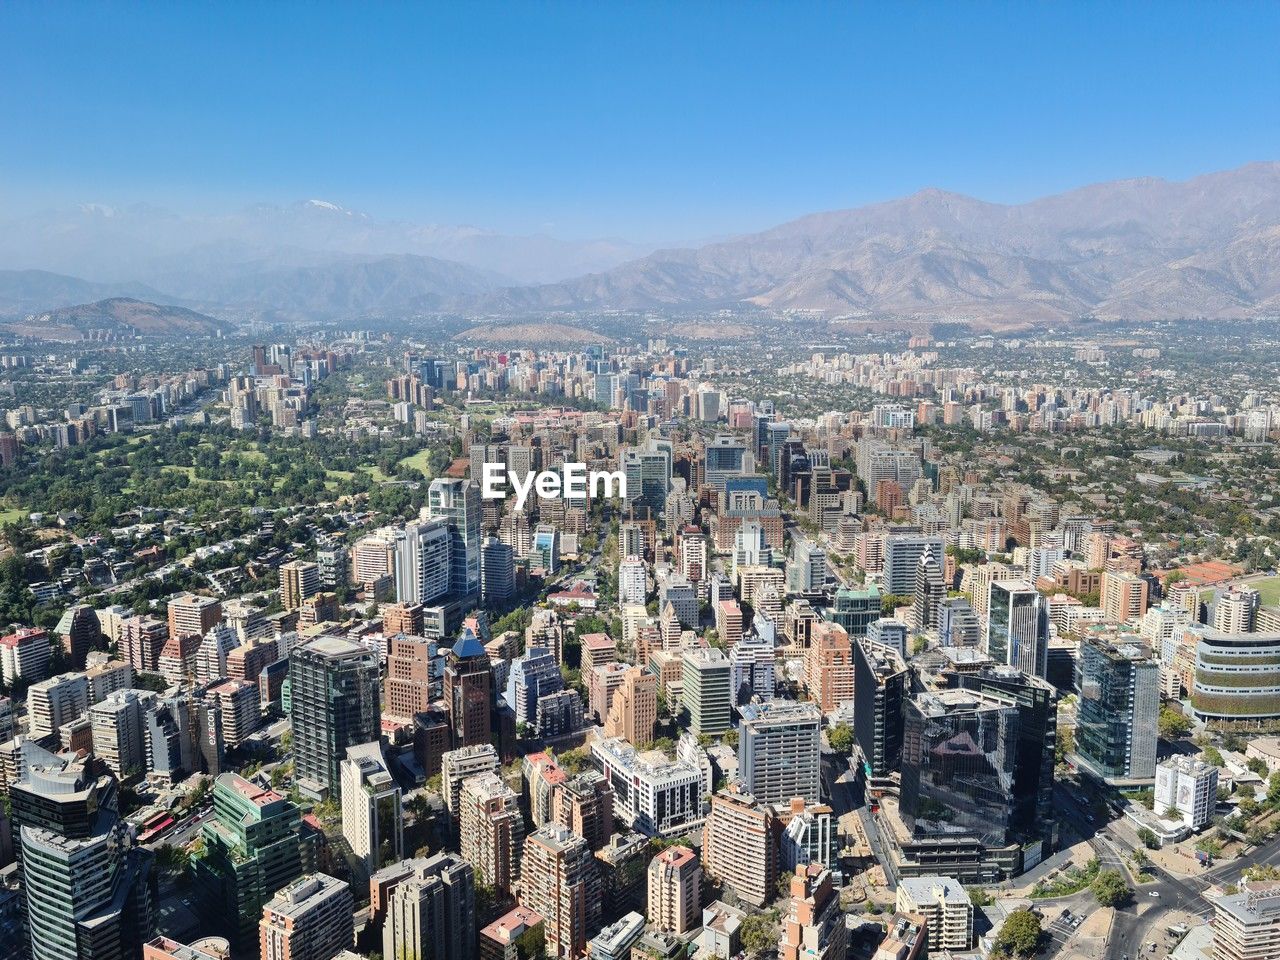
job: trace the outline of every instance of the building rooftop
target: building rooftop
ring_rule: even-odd
[[[940,900],[949,905],[971,905],[969,894],[959,882],[953,878],[941,876],[924,876],[911,878],[902,878],[899,883],[900,888],[916,903],[932,902]]]
[[[600,951],[613,955],[624,949],[640,935],[645,925],[645,918],[639,913],[633,911],[626,914],[613,923],[603,928],[591,941],[591,954]]]
[[[1267,882],[1248,882],[1243,885],[1244,889],[1235,894],[1221,896],[1215,902],[1216,908],[1229,914],[1238,922],[1244,925],[1280,920],[1280,882],[1269,881]]]
[[[750,703],[741,708],[742,723],[755,726],[766,725],[773,723],[786,724],[806,721],[821,724],[822,714],[817,705],[808,701],[775,700],[758,703]]]
[[[347,888],[346,882],[322,873],[314,873],[297,880],[277,892],[273,898],[264,905],[264,909],[285,917],[296,917],[302,915],[320,900],[329,895],[337,888]]]
[[[529,929],[544,923],[544,919],[539,913],[525,906],[518,906],[482,929],[479,935],[503,943],[508,943],[520,937]]]
[[[665,849],[655,856],[654,860],[669,866],[678,867],[696,859],[696,855],[691,848],[683,846],[673,846]]]
[[[568,850],[584,842],[568,828],[555,824],[548,824],[529,835],[529,840],[537,843],[551,850],[558,852]]]

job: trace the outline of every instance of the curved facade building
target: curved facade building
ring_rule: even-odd
[[[1195,667],[1191,699],[1194,712],[1202,720],[1254,720],[1280,718],[1280,633],[1225,634],[1214,630],[1205,630],[1196,645]]]

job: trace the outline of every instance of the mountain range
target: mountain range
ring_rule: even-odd
[[[608,271],[557,284],[505,289],[486,297],[473,307],[496,312],[590,309],[604,307],[646,309],[753,305],[775,309],[821,310],[833,315],[877,315],[1054,323],[1083,317],[1122,320],[1228,317],[1280,313],[1280,163],[1261,163],[1180,182],[1144,178],[1100,184],[1020,205],[999,205],[931,188],[898,200],[856,209],[810,215],[768,230],[695,249],[662,250]]]
[[[174,303],[216,316],[237,317],[257,313],[284,320],[341,319],[420,312],[447,312],[479,316],[618,309],[689,311],[724,308],[821,311],[828,316],[969,320],[1001,325],[1059,323],[1089,317],[1106,320],[1225,318],[1280,314],[1280,163],[1267,162],[1178,182],[1149,178],[1102,183],[1018,205],[995,204],[935,189],[856,209],[811,214],[770,229],[693,248],[654,250],[612,240],[571,243],[546,237],[509,237],[477,229],[389,223],[320,200],[284,207],[261,206],[227,217],[188,218],[143,206],[120,211],[95,207],[0,225],[0,288],[0,312],[15,315],[119,296]]]

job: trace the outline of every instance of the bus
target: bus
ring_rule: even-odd
[[[176,822],[173,816],[167,811],[161,811],[145,819],[139,826],[138,843],[147,844],[157,839],[173,826]]]

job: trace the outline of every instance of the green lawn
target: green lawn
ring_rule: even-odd
[[[398,466],[414,468],[420,471],[425,477],[430,478],[431,472],[429,464],[430,458],[430,449],[424,449],[399,461]]]
[[[166,465],[161,468],[162,472],[184,473],[193,482],[196,478],[196,468],[192,466]]]
[[[383,473],[377,465],[362,465],[359,469],[369,474],[370,478],[375,482],[379,483],[392,481],[394,478],[390,477]]]
[[[29,511],[21,508],[14,508],[0,511],[0,525],[5,525],[22,521],[29,515]]]
[[[1251,584],[1261,594],[1261,603],[1266,606],[1272,606],[1280,604],[1280,576],[1274,576]]]

